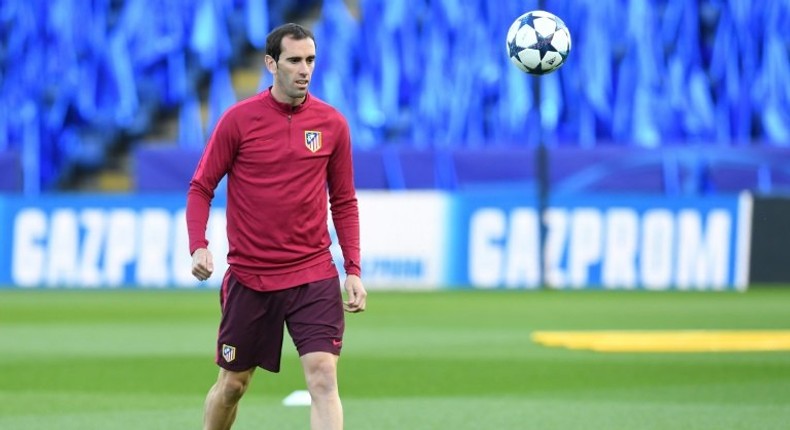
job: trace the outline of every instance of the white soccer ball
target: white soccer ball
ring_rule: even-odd
[[[536,75],[543,75],[557,70],[565,61],[571,49],[571,38],[569,30],[562,20],[551,13],[539,10],[525,13],[517,18],[510,27],[507,36],[506,46],[508,55],[512,63],[524,72]]]

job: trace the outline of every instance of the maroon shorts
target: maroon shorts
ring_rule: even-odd
[[[340,355],[344,330],[344,317],[340,285],[337,277],[309,283],[292,288],[270,292],[261,292],[248,288],[241,284],[227,271],[220,293],[222,316],[217,343],[216,363],[222,368],[232,371],[244,371],[258,366],[273,372],[279,372],[284,332],[286,326],[300,356],[312,352],[327,352]]]

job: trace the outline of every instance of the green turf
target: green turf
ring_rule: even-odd
[[[562,292],[464,291],[425,293],[371,292],[367,313],[350,316],[340,367],[341,389],[349,429],[785,429],[790,421],[790,352],[744,353],[609,354],[542,347],[531,342],[530,333],[535,330],[654,329],[790,329],[790,287],[735,293]],[[217,372],[212,360],[218,313],[216,291],[103,290],[99,291],[53,290],[36,291],[0,290],[0,429],[200,429],[203,399]],[[275,376],[259,370],[239,412],[236,429],[282,428],[291,429],[308,428],[308,408],[281,406],[283,397],[305,387],[293,347],[286,342],[283,371]]]

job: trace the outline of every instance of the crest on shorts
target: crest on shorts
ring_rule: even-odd
[[[305,136],[305,145],[310,151],[314,153],[318,151],[322,146],[322,133],[319,131],[309,131],[307,130],[304,132]]]
[[[226,362],[230,363],[231,362],[236,359],[236,348],[233,346],[228,345],[223,343],[222,348],[222,356]]]

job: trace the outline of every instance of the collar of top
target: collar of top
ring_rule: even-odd
[[[305,99],[301,104],[294,106],[290,104],[281,102],[275,99],[271,93],[271,86],[261,93],[261,99],[276,110],[281,112],[285,114],[291,114],[299,112],[305,110],[310,102],[311,98],[309,91],[306,95]]]

